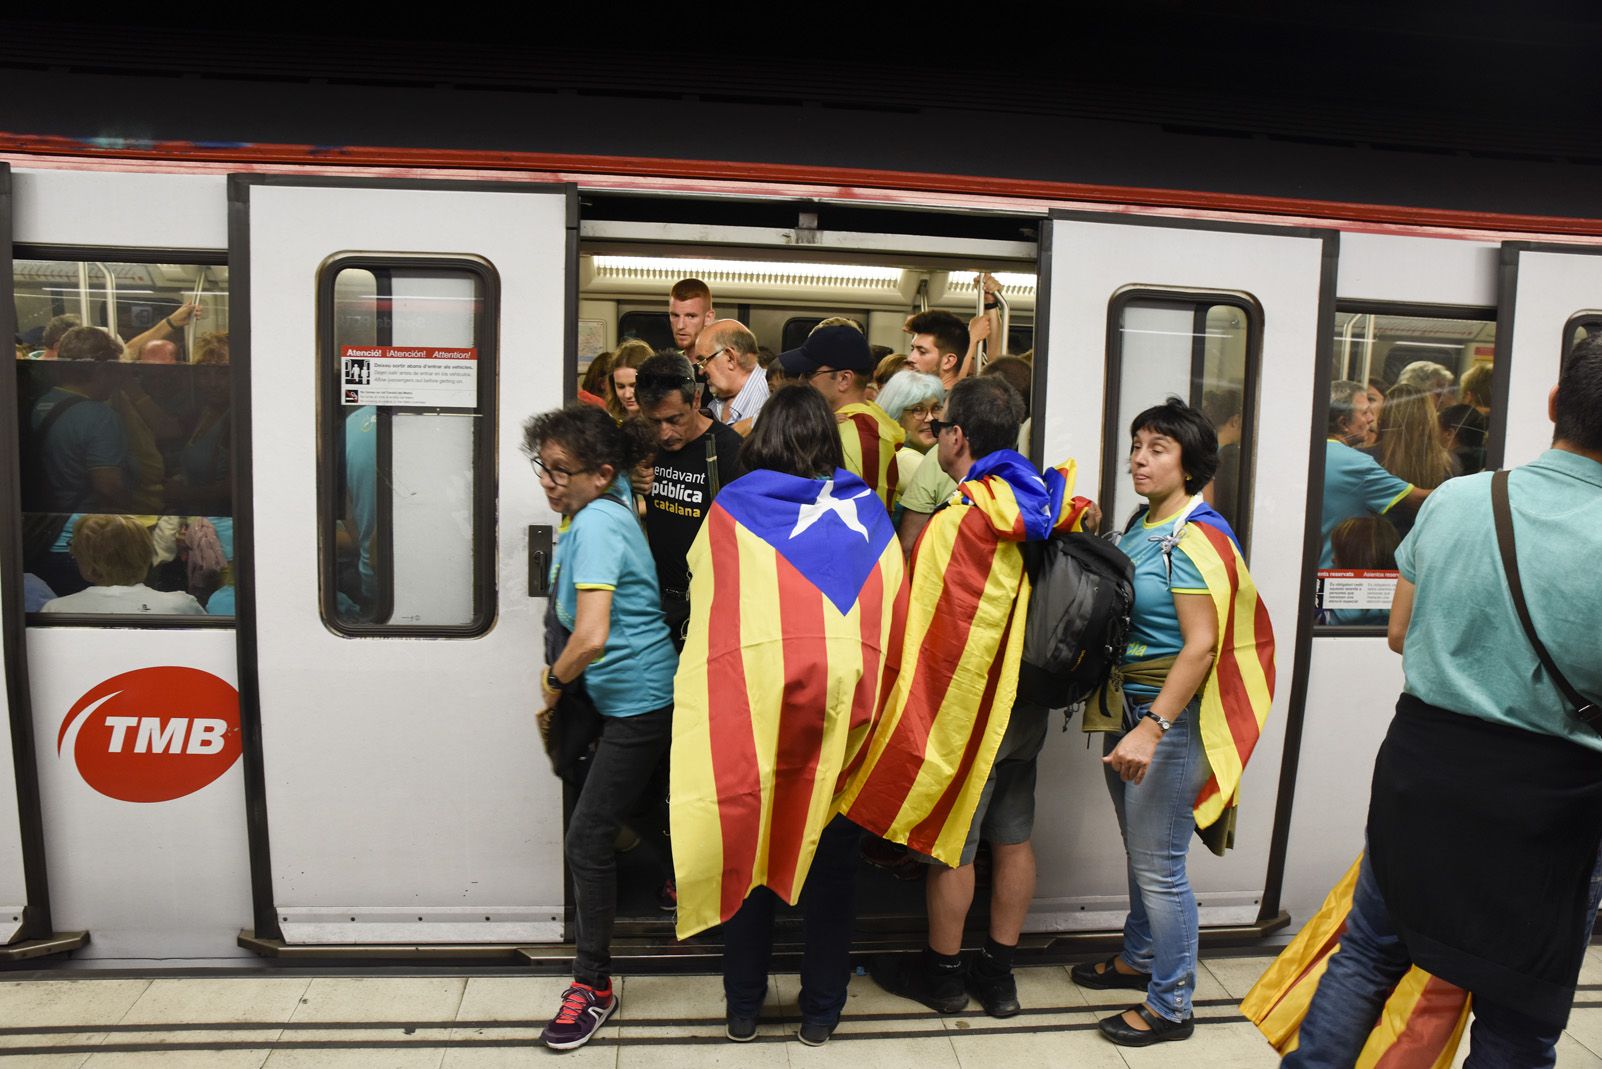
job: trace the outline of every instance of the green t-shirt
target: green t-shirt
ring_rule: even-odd
[[[902,489],[899,505],[904,510],[926,514],[931,514],[949,499],[957,487],[957,482],[948,475],[940,465],[933,446],[918,466],[910,482]]]

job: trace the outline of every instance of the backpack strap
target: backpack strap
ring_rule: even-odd
[[[721,486],[721,480],[717,454],[716,435],[709,430],[705,440],[705,449],[708,471],[708,495],[706,504],[710,505],[717,495]]]
[[[1504,468],[1493,475],[1491,486],[1492,509],[1499,551],[1515,609],[1526,636],[1538,659],[1561,693],[1575,709],[1575,715],[1594,731],[1602,732],[1597,722],[1602,716],[1602,707],[1581,695],[1560,671],[1537,634],[1525,599],[1519,570],[1508,486],[1510,473]]]

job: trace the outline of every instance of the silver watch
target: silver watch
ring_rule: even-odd
[[[1142,719],[1148,719],[1154,721],[1158,726],[1164,735],[1171,729],[1173,725],[1171,721],[1152,711],[1149,710],[1143,714]]]

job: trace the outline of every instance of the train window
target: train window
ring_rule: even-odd
[[[1102,505],[1110,522],[1125,523],[1143,503],[1129,486],[1126,461],[1130,424],[1139,413],[1173,395],[1202,410],[1215,427],[1220,441],[1220,467],[1203,494],[1234,528],[1244,550],[1249,551],[1252,458],[1257,368],[1260,354],[1262,311],[1255,299],[1244,294],[1124,289],[1114,296],[1108,313],[1114,332],[1109,350],[1107,428]]]
[[[632,339],[640,339],[650,344],[653,350],[675,349],[667,312],[630,311],[622,314],[619,319],[617,336],[620,343]]]
[[[320,279],[320,408],[319,491],[322,613],[330,628],[345,635],[400,634],[469,637],[486,631],[494,615],[494,485],[497,277],[488,263],[469,259],[351,256],[325,264]]]
[[[26,601],[31,623],[126,623],[134,615],[165,625],[197,625],[233,614],[232,384],[229,366],[227,268],[219,264],[17,258],[13,260]]]
[[[1322,542],[1317,579],[1319,623],[1341,628],[1385,625],[1396,580],[1395,550],[1412,525],[1421,496],[1451,477],[1482,471],[1486,459],[1496,325],[1493,311],[1422,309],[1421,313],[1342,304],[1336,314],[1331,374],[1332,388],[1324,408],[1327,434],[1324,495],[1320,505]]]

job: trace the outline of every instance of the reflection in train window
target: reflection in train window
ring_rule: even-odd
[[[321,441],[319,479],[323,618],[337,632],[351,635],[407,633],[466,637],[484,632],[493,616],[493,505],[495,341],[495,275],[487,263],[353,256],[326,266],[321,277]]]
[[[1344,304],[1336,314],[1330,396],[1325,407],[1327,436],[1318,582],[1319,623],[1341,626],[1380,626],[1386,622],[1396,579],[1395,550],[1412,526],[1418,506],[1426,493],[1452,477],[1481,471],[1486,464],[1496,323],[1490,310],[1466,310],[1461,314],[1400,315]]]
[[[1202,493],[1235,529],[1244,551],[1249,554],[1253,433],[1262,312],[1254,298],[1244,295],[1128,289],[1114,296],[1109,312],[1115,333],[1109,352],[1107,429],[1102,506],[1110,522],[1124,524],[1143,503],[1128,484],[1127,457],[1130,424],[1139,413],[1173,395],[1202,410],[1218,433],[1221,460],[1214,480]]]
[[[15,298],[26,609],[44,614],[30,623],[78,622],[79,615],[149,616],[189,618],[233,616],[232,424],[228,329],[228,269],[222,265],[21,259],[12,264]]]

